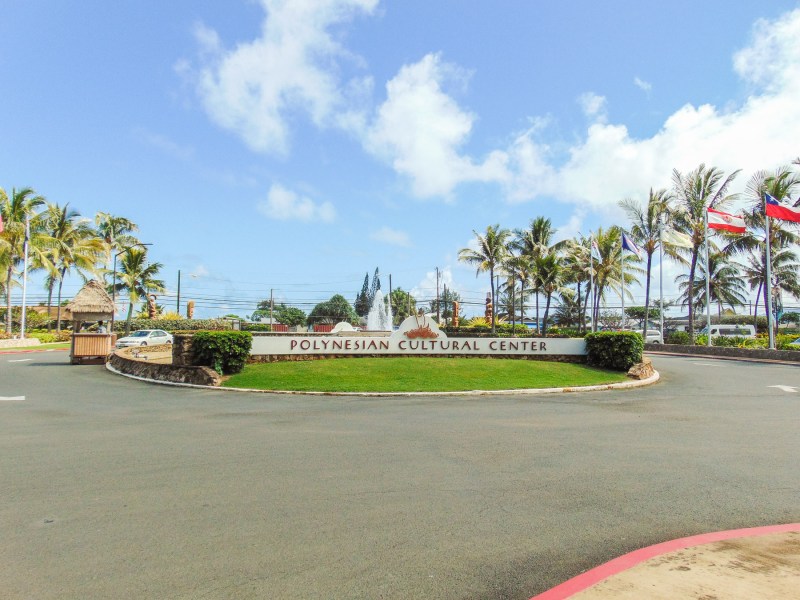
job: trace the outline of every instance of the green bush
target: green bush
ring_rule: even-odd
[[[685,345],[691,345],[691,339],[689,333],[684,331],[676,331],[669,334],[666,340],[666,344]]]
[[[193,363],[197,365],[208,366],[221,374],[232,374],[240,372],[244,367],[249,356],[252,345],[252,336],[251,332],[231,331],[198,331],[192,335],[192,345]]]
[[[260,332],[271,332],[271,325],[262,323],[242,323],[241,327],[243,331]]]
[[[160,329],[168,332],[183,331],[214,330],[212,331],[226,330],[230,330],[232,326],[230,320],[220,319],[132,319],[131,324],[131,331],[135,331],[145,329]],[[121,319],[114,322],[114,332],[124,332],[126,323],[125,319]]]
[[[590,333],[585,336],[587,352],[587,364],[598,367],[616,370],[627,370],[635,364],[641,362],[644,345],[642,335],[636,332],[620,331],[611,331],[607,332]]]

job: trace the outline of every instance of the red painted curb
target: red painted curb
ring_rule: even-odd
[[[0,354],[11,354],[26,353],[45,352],[52,351],[50,352],[64,351],[68,351],[70,348],[54,348],[52,349],[27,349],[5,350],[0,350]]]
[[[736,538],[752,537],[771,534],[796,531],[800,532],[800,523],[741,529],[708,533],[682,538],[661,543],[640,549],[621,556],[571,579],[549,590],[531,598],[530,600],[563,600],[594,585],[607,578],[629,569],[651,558],[671,552],[705,544]]]

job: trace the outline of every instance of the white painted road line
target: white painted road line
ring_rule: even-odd
[[[25,400],[25,396],[5,397],[0,396],[0,401],[23,401]]]
[[[32,361],[34,359],[27,358],[29,359],[22,359],[8,360],[9,363],[13,363],[24,362]]]
[[[722,367],[726,365],[724,365],[716,363],[698,362],[694,361],[689,361],[691,362],[691,364],[703,366],[718,367]]]
[[[798,388],[794,386],[778,385],[770,385],[772,386],[767,386],[767,387],[780,389],[781,390],[785,392],[792,393],[798,393]]]

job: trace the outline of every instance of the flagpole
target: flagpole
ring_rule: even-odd
[[[595,296],[593,272],[594,268],[593,249],[593,238],[594,237],[590,236],[590,242],[589,246],[590,256],[590,283],[592,303],[590,311],[590,321],[592,333],[596,332],[595,331],[595,317],[594,313],[595,309]]]
[[[26,215],[26,225],[24,245],[24,258],[23,279],[22,302],[22,307],[20,327],[20,339],[25,339],[26,316],[27,276],[29,252],[30,224],[28,215]]]
[[[621,240],[621,254],[620,252],[621,260],[621,285],[620,289],[621,293],[621,306],[622,314],[621,329],[624,330],[625,328],[625,314],[624,291],[624,248]]]
[[[659,218],[660,225],[659,238],[659,270],[660,306],[660,329],[661,343],[665,344],[664,327],[664,314],[663,291],[663,229],[664,225],[663,218],[663,213]]]
[[[770,237],[770,217],[766,215],[766,197],[765,199],[765,221],[766,237],[765,241],[766,249],[766,280],[765,285],[767,289],[767,318],[769,333],[769,349],[775,350],[775,343],[773,327],[772,296],[771,258]]]
[[[710,284],[709,261],[709,238],[708,234],[709,230],[708,223],[708,209],[705,212],[705,261],[706,283],[706,305],[707,327],[707,346],[712,346],[711,326],[710,305]]]

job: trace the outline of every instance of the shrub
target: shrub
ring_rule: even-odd
[[[627,370],[635,364],[641,362],[644,344],[641,333],[624,331],[616,332],[606,332],[590,333],[585,336],[587,352],[587,364],[594,366],[616,370]]]
[[[244,331],[259,332],[269,332],[272,330],[271,325],[263,323],[242,323],[240,328]]]
[[[249,356],[252,345],[252,336],[251,332],[231,331],[197,331],[192,337],[192,351],[194,364],[211,367],[220,374],[232,374],[240,372],[243,368]]]
[[[232,325],[230,321],[222,319],[132,319],[131,324],[131,331],[146,329],[159,329],[171,332],[180,331],[217,330],[230,330]],[[119,333],[125,330],[126,323],[125,319],[121,319],[114,322],[114,331]]]
[[[691,339],[689,333],[684,331],[676,331],[669,334],[666,340],[666,344],[685,345],[691,345]]]

